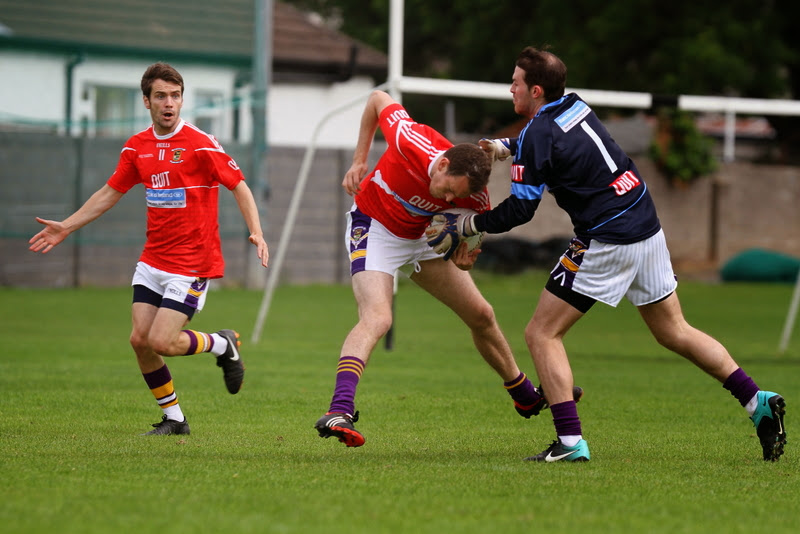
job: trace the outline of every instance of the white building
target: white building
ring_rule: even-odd
[[[250,141],[252,134],[251,94],[255,11],[255,0],[176,0],[167,4],[146,0],[117,0],[113,2],[41,0],[36,2],[0,0],[0,128],[51,131],[78,136],[85,127],[88,136],[125,138],[150,124],[149,115],[143,105],[139,81],[147,65],[164,60],[179,69],[186,85],[183,117],[223,141]],[[361,96],[386,79],[387,57],[382,53],[330,29],[286,3],[274,2],[271,83],[267,91],[267,143],[271,146],[306,146],[321,115]],[[356,105],[328,121],[319,134],[320,147],[347,148],[355,145],[363,105]]]

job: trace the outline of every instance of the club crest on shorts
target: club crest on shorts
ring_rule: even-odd
[[[366,228],[360,226],[352,228],[351,237],[351,241],[352,245],[358,247],[362,240],[368,236],[368,233],[366,232]]]

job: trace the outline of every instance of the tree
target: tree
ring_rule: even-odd
[[[517,53],[526,45],[549,46],[569,66],[568,83],[570,87],[672,94],[688,94],[775,98],[795,98],[800,95],[799,52],[794,25],[800,13],[797,3],[786,0],[730,0],[726,3],[683,0],[643,4],[638,0],[610,0],[604,3],[591,0],[529,0],[525,2],[506,2],[495,0],[405,0],[404,71],[406,75],[509,83]],[[339,30],[378,49],[388,51],[389,0],[289,0],[303,9],[316,11],[329,20],[340,21]],[[460,129],[486,132],[490,127],[515,121],[508,104],[471,100],[457,103]],[[773,120],[788,129],[799,120]],[[416,107],[415,116],[423,121]]]

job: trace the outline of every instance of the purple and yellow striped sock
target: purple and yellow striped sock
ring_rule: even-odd
[[[359,358],[348,356],[344,356],[339,359],[337,368],[336,383],[334,392],[330,407],[329,412],[338,412],[350,414],[354,414],[355,405],[354,400],[357,386],[366,365]]]
[[[181,331],[189,335],[190,345],[186,355],[191,355],[206,352],[211,352],[214,346],[214,339],[212,335],[188,329]]]
[[[148,373],[143,373],[144,380],[154,396],[157,402],[168,419],[180,421],[184,420],[183,414],[178,403],[178,398],[174,388],[172,377],[166,364],[155,371]]]
[[[528,409],[534,406],[542,397],[536,390],[524,372],[521,372],[518,377],[513,380],[504,383],[504,387],[517,405],[524,409]]]

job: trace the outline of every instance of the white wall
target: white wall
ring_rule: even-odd
[[[320,148],[351,148],[355,146],[363,107],[374,82],[369,77],[356,77],[348,81],[331,85],[315,84],[274,84],[268,92],[267,139],[269,146],[305,147],[311,140],[315,129],[321,119],[332,110],[352,102],[346,110],[331,117],[320,131],[318,138]],[[65,119],[66,66],[70,58],[64,55],[32,53],[13,51],[0,51],[0,121],[41,121],[62,126]],[[243,98],[239,112],[239,140],[249,140],[252,133],[252,120],[248,87],[234,89],[236,70],[232,68],[179,62],[172,65],[184,76],[185,94],[182,116],[189,122],[195,122],[196,95],[198,91],[220,93],[224,104],[217,112],[212,133],[223,143],[232,139],[234,110],[232,102],[235,96]],[[139,91],[141,75],[153,61],[108,59],[89,56],[73,69],[72,120],[78,122],[84,119],[95,121],[95,105],[92,87],[99,85],[131,88]],[[149,114],[142,103],[137,121],[130,129],[132,133],[150,125]],[[79,133],[77,125],[72,132]]]
[[[64,83],[65,77],[65,59],[44,54],[17,52],[0,49],[0,120],[16,119],[38,122],[44,121],[61,123],[64,119],[65,95]]]
[[[365,77],[358,77],[347,82],[326,86],[312,85],[274,86],[268,96],[268,142],[272,145],[306,146],[311,140],[314,132],[321,119],[333,110],[351,102],[355,102],[340,113],[330,116],[318,134],[318,147],[323,148],[353,148],[356,143],[363,109],[373,85],[373,81]]]

